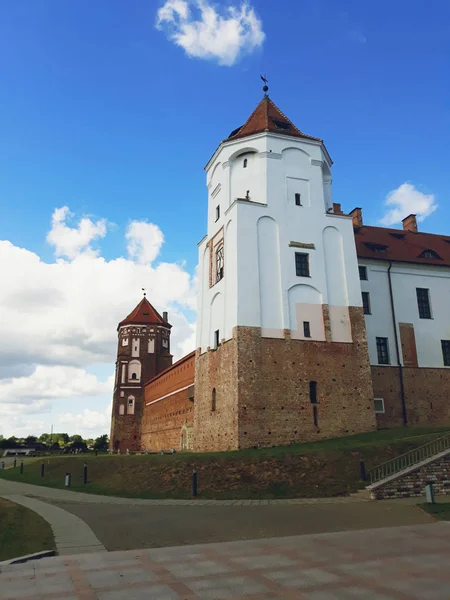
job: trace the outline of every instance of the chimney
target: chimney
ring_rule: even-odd
[[[168,322],[168,313],[169,312],[165,311],[163,313],[163,320],[166,322]]]
[[[358,207],[352,210],[349,214],[352,218],[354,228],[355,227],[362,227],[363,225],[362,209]]]
[[[416,216],[415,214],[411,214],[402,220],[403,226],[403,230],[412,232],[417,233],[418,231]]]
[[[341,204],[339,203],[333,203],[333,210],[334,214],[343,215],[342,209],[341,208]]]

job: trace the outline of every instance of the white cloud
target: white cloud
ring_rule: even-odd
[[[195,325],[189,317],[196,308],[196,279],[189,274],[183,264],[156,262],[164,239],[157,225],[133,221],[125,232],[130,258],[119,257],[109,261],[89,248],[91,241],[106,234],[106,220],[102,219],[88,227],[80,222],[75,231],[84,233],[66,240],[53,237],[60,224],[64,227],[69,209],[64,207],[53,214],[49,242],[55,246],[55,255],[67,257],[45,263],[37,254],[6,241],[0,241],[0,410],[0,435],[23,435],[48,431],[50,421],[59,429],[61,413],[75,415],[85,408],[82,404],[88,402],[91,411],[104,413],[102,407],[110,404],[113,383],[107,377],[113,373],[117,347],[117,324],[141,301],[141,287],[147,288],[147,297],[159,312],[168,310],[172,326],[171,348],[175,361],[194,348],[193,337]],[[69,433],[81,433],[74,430],[78,422],[74,419],[67,427]],[[101,379],[91,373],[101,368],[107,374]],[[93,432],[99,435],[109,430],[109,425]]]
[[[127,248],[130,258],[137,260],[141,264],[151,263],[158,255],[164,241],[164,237],[162,232],[158,226],[151,223],[136,221],[132,221],[128,226],[126,233],[127,244]]]
[[[60,415],[58,420],[61,432],[68,430],[74,431],[86,438],[91,437],[97,437],[99,432],[107,432],[109,436],[111,417],[111,403],[109,403],[104,410],[98,411],[94,411],[89,409],[85,409],[80,413],[65,413]]]
[[[224,66],[232,66],[245,53],[250,53],[263,44],[265,37],[261,21],[257,16],[254,10],[246,1],[239,6],[229,6],[221,12],[206,0],[166,0],[165,4],[158,10],[156,27],[165,31],[169,39],[179,46],[183,48],[188,56],[198,58],[215,61]]]
[[[396,189],[390,192],[386,198],[384,203],[386,208],[386,212],[379,222],[383,225],[388,226],[399,223],[406,217],[411,214],[416,214],[419,222],[423,221],[426,217],[433,213],[438,207],[433,194],[425,194],[416,189],[413,184],[404,183]]]
[[[75,228],[71,228],[65,222],[74,216],[66,205],[55,210],[52,216],[52,227],[47,236],[47,241],[55,247],[55,255],[65,257],[72,259],[79,255],[82,251],[89,252],[93,252],[90,245],[93,240],[105,237],[106,233],[106,219],[101,219],[94,223],[89,217],[83,217]]]

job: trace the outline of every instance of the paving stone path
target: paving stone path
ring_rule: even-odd
[[[43,559],[29,563],[0,568],[0,597],[4,600],[77,600],[217,600],[221,599],[362,600],[448,600],[450,596],[450,544],[448,523],[431,524],[279,538],[144,550],[81,555]]]

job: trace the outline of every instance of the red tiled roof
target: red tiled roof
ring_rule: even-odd
[[[450,267],[450,236],[446,236],[434,234],[370,226],[355,227],[355,239],[358,258],[400,262]],[[431,257],[421,256],[425,252],[430,250],[439,257]]]
[[[245,124],[239,128],[233,131],[225,141],[233,140],[263,132],[270,132],[322,142],[323,140],[308,135],[301,132],[279,109],[269,98],[268,96],[264,96]]]
[[[161,316],[145,297],[141,301],[135,308],[124,320],[119,323],[118,327],[129,324],[160,324],[171,327]]]

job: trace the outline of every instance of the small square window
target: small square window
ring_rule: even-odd
[[[385,413],[384,399],[382,398],[374,398],[374,407],[375,413],[380,414]]]
[[[301,194],[299,193],[295,193],[295,204],[298,206],[302,206],[301,201]]]
[[[368,280],[367,267],[365,266],[359,266],[359,276],[360,280]]]
[[[309,263],[309,254],[303,253],[295,253],[295,260],[296,274],[297,276],[308,277],[310,276]]]
[[[429,295],[429,290],[422,288],[416,288],[417,300],[418,305],[419,317],[423,319],[432,319],[431,312],[430,302]]]
[[[217,222],[219,220],[220,216],[220,205],[217,205],[215,211],[215,221]]]
[[[362,296],[363,308],[364,314],[371,314],[371,312],[370,297],[369,292],[362,292]]]
[[[310,322],[304,321],[303,324],[304,337],[309,338],[311,337],[310,326]]]
[[[442,349],[444,366],[450,366],[450,340],[441,340]]]
[[[388,338],[381,337],[377,337],[376,340],[378,360],[378,364],[390,364],[389,352],[388,345]]]
[[[214,348],[217,349],[220,345],[220,331],[218,330],[217,329],[214,333]]]

